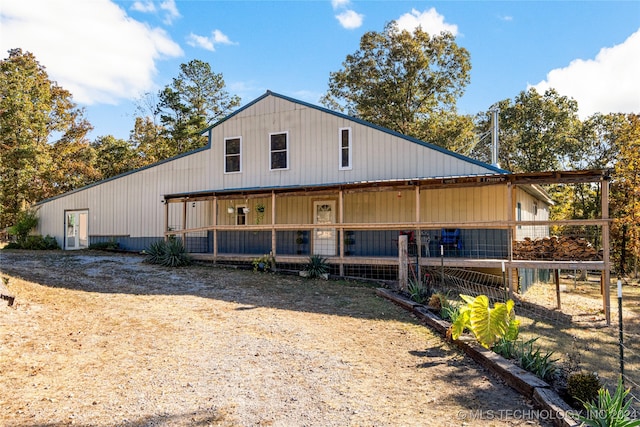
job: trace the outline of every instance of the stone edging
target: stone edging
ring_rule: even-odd
[[[519,367],[496,353],[481,346],[469,336],[463,336],[452,342],[482,366],[501,378],[511,387],[533,401],[538,408],[548,414],[546,418],[558,427],[578,427],[582,424],[571,417],[577,412],[560,398],[550,385],[533,374]],[[427,309],[424,305],[418,304],[411,300],[387,289],[377,288],[376,294],[393,302],[410,311],[430,327],[444,336],[449,328],[450,323],[440,318]]]

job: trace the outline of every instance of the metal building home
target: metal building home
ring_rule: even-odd
[[[446,150],[439,147],[357,119],[268,91],[267,93],[205,130],[209,143],[201,149],[70,192],[39,204],[39,233],[53,235],[64,249],[80,249],[98,241],[116,240],[125,250],[140,251],[156,240],[173,234],[183,239],[189,252],[215,262],[245,262],[271,252],[279,263],[304,263],[312,253],[326,257],[338,274],[348,275],[364,266],[372,269],[398,265],[398,240],[401,235],[408,235],[411,251],[421,265],[446,265],[498,270],[504,261],[511,267],[527,268],[513,260],[513,241],[549,235],[549,197],[538,184],[553,182],[606,182],[601,173],[512,174],[497,167]],[[601,261],[588,268],[604,269]]]

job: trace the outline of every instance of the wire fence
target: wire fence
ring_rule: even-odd
[[[603,383],[613,392],[617,384],[618,378],[622,376],[625,388],[630,389],[629,398],[636,413],[640,414],[640,350],[640,286],[627,279],[621,279],[622,297],[620,306],[615,284],[604,288],[601,284],[599,272],[559,271],[560,284],[538,282],[522,294],[518,293],[510,295],[516,303],[516,316],[521,321],[519,338],[524,341],[535,338],[542,352],[553,352],[552,358],[567,373],[578,371],[597,372]],[[463,269],[447,268],[428,268],[421,271],[426,283],[432,283],[436,290],[447,293],[454,301],[460,293],[474,296],[485,294],[494,302],[503,302],[510,297],[508,278]],[[606,324],[603,306],[605,299],[602,292],[610,292],[611,324]]]

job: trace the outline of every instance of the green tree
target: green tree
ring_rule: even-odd
[[[170,138],[172,145],[171,155],[179,154],[202,146],[207,142],[198,132],[217,120],[227,115],[236,107],[240,105],[240,97],[232,96],[225,90],[225,84],[222,74],[214,73],[208,63],[198,60],[193,60],[186,64],[181,64],[179,76],[174,78],[172,83],[159,92],[157,109],[166,137]]]
[[[640,259],[640,114],[630,114],[625,117],[624,124],[618,130],[612,140],[617,147],[618,155],[614,170],[613,179],[611,185],[611,215],[614,219],[612,226],[612,236],[614,251],[613,256],[619,267],[619,272],[630,272],[629,265],[636,265]]]
[[[95,166],[100,173],[102,179],[109,178],[137,168],[140,163],[138,154],[135,148],[130,141],[116,138],[111,135],[107,135],[98,138],[91,144],[96,154]]]
[[[498,160],[501,167],[512,172],[534,172],[567,169],[569,155],[576,152],[579,148],[578,139],[580,128],[580,121],[577,115],[578,104],[575,100],[559,95],[553,88],[541,94],[532,88],[520,93],[514,100],[506,99],[493,105],[499,109],[499,147]],[[491,138],[483,138],[474,149],[475,157],[485,161],[490,150]],[[478,134],[490,130],[490,111],[478,115]]]
[[[138,167],[149,165],[170,157],[176,153],[172,148],[169,140],[165,135],[164,128],[153,121],[152,118],[148,117],[136,117],[134,128],[130,133],[129,140],[130,144],[135,147],[138,159]]]
[[[93,173],[76,163],[54,163],[62,159],[77,160],[59,155],[58,151],[80,144],[80,148],[86,147],[85,137],[91,126],[83,117],[83,111],[74,104],[70,93],[49,79],[45,67],[40,64],[32,53],[24,52],[20,48],[9,50],[9,56],[0,62],[0,207],[0,229],[15,223],[18,212],[25,210],[38,200],[56,195],[78,182],[87,182],[83,174],[88,173],[88,180],[93,179]],[[57,172],[59,179],[50,181]]]
[[[472,140],[472,121],[470,117],[456,115],[456,102],[469,82],[470,61],[468,51],[456,44],[454,36],[445,32],[433,36],[418,28],[411,33],[405,30],[400,30],[393,20],[380,32],[367,32],[361,37],[359,50],[347,56],[342,69],[330,74],[329,87],[321,102],[329,108],[346,113],[389,129],[443,146],[464,147]]]

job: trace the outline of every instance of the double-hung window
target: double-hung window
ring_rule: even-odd
[[[230,173],[241,172],[241,155],[242,141],[241,137],[235,137],[231,138],[226,138],[224,146],[225,154],[225,173]]]
[[[339,128],[339,170],[345,170],[352,169],[352,145],[351,128]]]
[[[279,133],[272,133],[269,135],[270,139],[270,170],[288,169],[288,132],[281,132]]]

